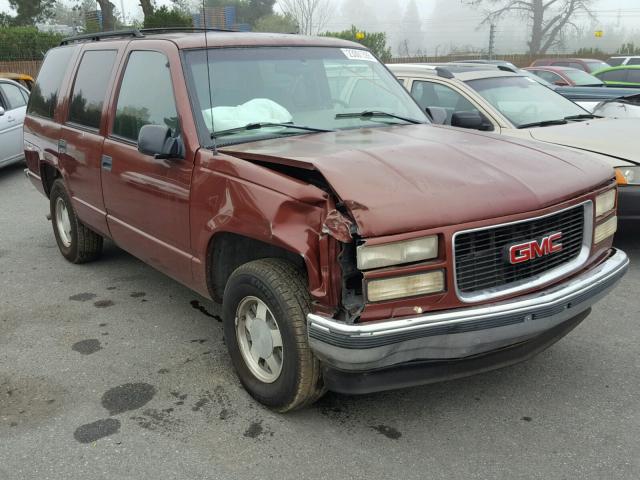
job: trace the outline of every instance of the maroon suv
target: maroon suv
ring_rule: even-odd
[[[210,299],[223,303],[225,341],[241,382],[256,399],[282,412],[311,403],[328,390],[359,393],[430,382],[484,371],[528,358],[558,340],[587,316],[592,305],[615,285],[628,268],[627,255],[611,247],[616,225],[616,188],[612,168],[572,151],[433,125],[391,73],[362,45],[335,39],[285,35],[209,32],[161,32],[156,30],[90,35],[68,39],[47,54],[30,99],[24,133],[28,178],[49,198],[54,235],[63,257],[76,264],[98,258],[105,238]]]

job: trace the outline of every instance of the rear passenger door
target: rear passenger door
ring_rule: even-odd
[[[67,173],[67,183],[75,210],[81,220],[91,228],[102,234],[108,234],[106,212],[101,189],[101,156],[106,125],[103,121],[108,87],[113,81],[118,53],[117,49],[98,48],[92,45],[83,52],[80,58],[73,82],[58,146],[60,162]]]
[[[142,126],[152,124],[170,126],[173,136],[182,138],[175,92],[176,88],[185,88],[177,52],[137,47],[141,42],[131,42],[137,46],[129,52],[119,78],[119,85],[114,93],[111,109],[110,132],[104,144],[102,162],[102,183],[109,227],[113,238],[121,247],[162,271],[185,283],[191,283],[191,257],[189,219],[190,186],[193,167],[193,155],[187,154],[182,158],[159,159],[139,152],[137,146],[138,136]]]

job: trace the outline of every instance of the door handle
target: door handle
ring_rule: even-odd
[[[106,155],[102,155],[101,160],[101,166],[103,170],[107,171],[111,171],[112,169],[112,157]]]
[[[13,117],[8,116],[7,119],[8,122],[15,122],[15,118]]]

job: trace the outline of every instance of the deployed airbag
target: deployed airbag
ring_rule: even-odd
[[[279,104],[269,99],[261,98],[256,98],[237,106],[220,106],[207,109],[202,111],[205,123],[209,130],[213,132],[242,127],[252,123],[287,123],[292,122],[293,118],[289,111]]]

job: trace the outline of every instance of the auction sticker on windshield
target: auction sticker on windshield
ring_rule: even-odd
[[[377,62],[377,60],[369,51],[356,49],[352,49],[342,48],[341,50],[345,55],[348,58],[352,60],[360,60]]]

